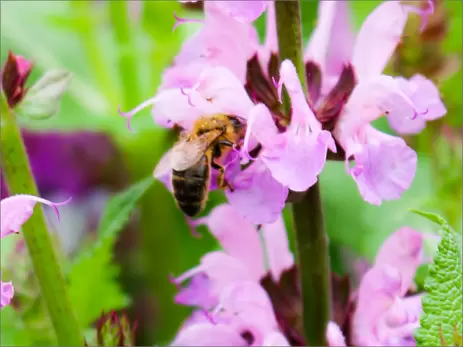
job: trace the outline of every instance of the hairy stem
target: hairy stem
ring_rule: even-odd
[[[300,201],[293,203],[292,209],[294,222],[297,258],[299,269],[303,308],[303,329],[307,344],[313,346],[326,346],[326,330],[330,315],[330,303],[331,297],[329,257],[327,236],[325,230],[319,184],[318,182],[308,190]],[[307,91],[302,51],[302,38],[300,5],[299,1],[275,1],[277,29],[280,57],[280,61],[290,59],[296,67],[303,89]],[[285,96],[284,101],[286,111],[290,108],[289,98]]]
[[[43,208],[38,204],[29,220],[22,226],[22,233],[30,255],[35,273],[37,277],[43,299],[47,308],[57,337],[57,341],[60,346],[84,346],[84,338],[69,298],[64,278],[58,260],[57,255],[53,247],[51,236],[47,229]],[[33,177],[21,134],[13,112],[9,109],[4,95],[0,92],[1,112],[1,139],[0,143],[1,165],[10,194],[26,194],[38,196],[38,191]]]

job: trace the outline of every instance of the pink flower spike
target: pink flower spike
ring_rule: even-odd
[[[0,281],[0,309],[10,304],[11,301],[14,295],[14,288],[11,282],[4,282]]]
[[[59,211],[57,207],[64,205],[70,202],[72,198],[59,203],[55,203],[48,200],[33,196],[20,194],[21,195],[16,195],[6,198],[1,201],[1,238],[2,238],[12,233],[18,233],[21,227],[32,215],[34,207],[37,202],[51,206],[55,211],[59,221]]]
[[[172,31],[176,31],[175,30],[179,25],[187,23],[203,23],[203,21],[202,20],[194,19],[185,19],[177,16],[176,12],[174,12],[174,14],[175,22],[173,26]]]

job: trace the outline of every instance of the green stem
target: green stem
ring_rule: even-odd
[[[119,65],[118,69],[121,74],[122,95],[123,97],[121,108],[125,109],[134,107],[141,99],[139,91],[137,61],[135,53],[134,44],[135,37],[132,34],[132,30],[129,16],[128,1],[108,1],[110,18],[113,28],[115,38],[118,44],[119,54]]]
[[[84,346],[84,340],[66,288],[65,281],[52,242],[51,236],[48,231],[43,210],[39,205],[30,218],[22,227],[22,233],[27,246],[38,281],[43,299],[48,310],[57,338],[58,344],[62,346]],[[1,132],[0,151],[2,168],[9,192],[13,194],[26,194],[38,196],[38,191],[33,177],[21,134],[13,112],[9,109],[3,93],[1,93]]]
[[[301,200],[294,203],[292,207],[296,245],[296,253],[301,283],[303,318],[303,329],[307,344],[313,346],[327,346],[326,331],[331,312],[330,304],[331,296],[330,273],[328,242],[325,230],[319,184],[318,182],[309,189]],[[303,89],[307,91],[302,50],[300,1],[275,1],[278,40],[280,56],[280,61],[287,59],[291,60],[295,66]],[[290,99],[284,98],[285,110],[290,108]]]

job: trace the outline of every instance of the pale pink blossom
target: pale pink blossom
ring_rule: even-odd
[[[1,222],[0,239],[14,233],[19,233],[21,227],[32,215],[36,203],[39,202],[51,206],[55,211],[59,220],[59,212],[57,207],[68,203],[70,199],[60,203],[56,203],[37,197],[29,195],[15,195],[1,200]],[[14,295],[14,288],[11,282],[1,282],[1,308],[9,304]]]

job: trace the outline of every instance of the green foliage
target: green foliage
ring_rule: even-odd
[[[148,177],[113,197],[107,206],[101,219],[97,234],[97,240],[87,249],[81,252],[73,265],[69,275],[69,290],[80,324],[85,328],[101,315],[102,311],[116,310],[123,308],[129,303],[129,299],[122,291],[117,281],[119,269],[113,262],[113,248],[119,233],[128,221],[138,201],[151,186],[154,181],[152,177]]]
[[[415,335],[417,342],[419,346],[439,346],[450,343],[451,346],[456,346],[461,338],[461,334],[463,321],[462,312],[462,292],[463,288],[462,279],[462,241],[461,234],[454,231],[442,217],[432,213],[415,210],[411,211],[422,216],[438,224],[441,228],[440,233],[442,238],[435,255],[434,262],[429,268],[429,274],[425,281],[424,287],[428,294],[423,299],[423,309],[424,313],[420,322],[421,327],[417,331]]]

